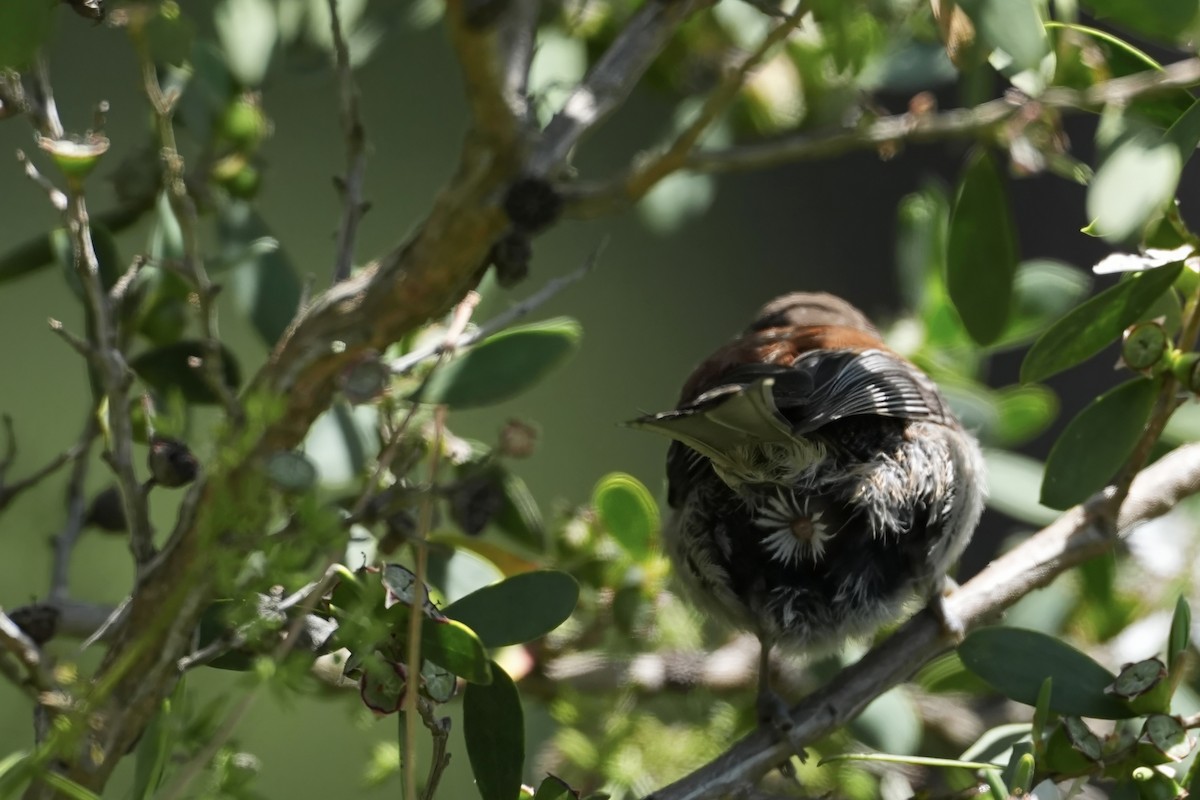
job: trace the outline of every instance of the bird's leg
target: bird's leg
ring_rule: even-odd
[[[963,620],[949,610],[945,603],[946,595],[958,587],[958,583],[948,576],[944,576],[936,582],[928,600],[928,608],[938,622],[944,634],[956,644],[962,641],[965,635],[965,624]]]
[[[803,747],[796,746],[791,737],[793,726],[788,705],[781,696],[772,689],[770,683],[770,654],[774,643],[760,635],[759,639],[761,647],[759,660],[757,709],[760,725],[769,728],[779,739],[793,744],[793,748],[802,762],[806,760],[806,754]],[[780,766],[781,771],[787,774],[789,766]]]

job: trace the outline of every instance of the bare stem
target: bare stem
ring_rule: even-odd
[[[338,0],[328,0],[339,84],[341,121],[346,141],[347,168],[345,177],[338,180],[343,202],[341,222],[338,230],[333,281],[337,283],[349,277],[352,266],[358,225],[367,207],[362,198],[366,164],[365,131],[359,111],[359,91],[354,79],[347,45],[338,13]]]

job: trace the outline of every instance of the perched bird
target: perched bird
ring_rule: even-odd
[[[965,549],[981,514],[985,493],[984,467],[978,445],[954,417],[935,384],[913,364],[887,348],[868,319],[848,302],[827,293],[792,293],[769,302],[743,333],[699,365],[686,381],[676,410],[640,418],[630,424],[671,437],[667,459],[668,501],[673,513],[663,533],[667,551],[691,599],[713,616],[756,634],[763,645],[759,676],[759,709],[762,719],[786,730],[786,709],[770,689],[767,670],[770,651],[777,642],[810,651],[828,650],[897,618],[911,599],[926,598],[948,630],[962,629],[946,617],[941,601],[945,573]]]

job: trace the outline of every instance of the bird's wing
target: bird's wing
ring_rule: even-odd
[[[718,385],[672,411],[638,418],[628,424],[665,435],[686,447],[673,446],[668,455],[668,476],[671,486],[687,486],[698,471],[709,467],[696,453],[722,468],[735,448],[764,443],[792,441],[831,422],[848,417],[868,415],[946,423],[952,418],[931,379],[898,357],[883,350],[820,350],[804,354],[791,365],[753,364],[737,366],[722,373]]]

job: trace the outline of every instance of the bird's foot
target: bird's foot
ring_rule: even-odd
[[[769,730],[781,741],[791,744],[795,754],[803,764],[807,759],[806,751],[793,737],[794,728],[787,703],[775,692],[769,688],[761,688],[757,700],[757,709],[760,725]],[[791,769],[790,764],[787,762],[779,768],[786,776]]]
[[[952,640],[956,645],[962,641],[965,636],[966,628],[964,621],[957,615],[950,611],[946,604],[946,593],[958,587],[952,579],[946,578],[944,583],[931,595],[928,605],[929,610],[938,622],[944,635]]]

